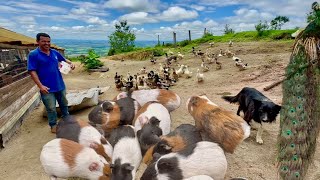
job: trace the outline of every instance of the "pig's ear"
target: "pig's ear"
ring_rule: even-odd
[[[96,162],[94,162],[90,164],[89,169],[91,171],[98,171],[99,169],[99,164]]]
[[[148,117],[143,115],[144,116],[139,116],[139,118],[138,119],[141,125],[141,127],[145,125],[144,124],[148,123],[149,120]]]
[[[89,147],[93,149],[97,149],[99,145],[98,143],[94,142],[92,143],[91,143]]]
[[[190,102],[192,105],[196,105],[198,103],[199,99],[199,97],[193,96],[195,97],[191,97]]]
[[[172,148],[172,147],[166,144],[163,144],[160,146],[166,150],[171,150]]]
[[[172,171],[173,167],[174,169],[173,164],[175,162],[171,162],[171,159],[160,159],[157,164],[158,168],[159,169],[164,170],[164,172],[168,171]]]
[[[153,156],[153,160],[156,161],[162,156],[158,153],[154,153]]]
[[[124,168],[128,171],[132,171],[134,168],[134,167],[130,165],[126,165]]]

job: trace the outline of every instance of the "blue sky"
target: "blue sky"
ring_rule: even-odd
[[[34,37],[39,32],[45,32],[50,34],[52,38],[61,39],[108,39],[108,37],[114,30],[114,24],[122,20],[127,20],[131,28],[137,36],[136,40],[156,40],[158,35],[160,35],[160,40],[172,40],[172,32],[176,32],[178,40],[183,40],[188,38],[188,30],[191,30],[192,38],[196,38],[201,37],[205,28],[214,34],[219,35],[223,34],[224,24],[229,24],[236,32],[250,30],[254,30],[254,26],[259,23],[260,20],[269,22],[278,15],[289,17],[290,21],[284,25],[283,29],[302,27],[306,26],[306,14],[310,11],[313,0],[204,0],[96,0],[52,0],[48,1],[38,0],[0,0],[0,26],[29,36]]]

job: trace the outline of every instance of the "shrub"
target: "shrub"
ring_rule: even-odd
[[[99,58],[99,54],[98,56],[93,49],[90,49],[88,52],[88,56],[86,56],[83,62],[80,63],[83,63],[86,70],[93,69],[103,66],[103,63],[97,58]]]

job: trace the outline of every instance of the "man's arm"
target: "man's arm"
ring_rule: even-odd
[[[29,73],[31,76],[32,80],[36,83],[40,90],[43,94],[48,94],[49,92],[49,88],[43,85],[42,84],[39,79],[38,75],[37,75],[36,71],[29,71]]]

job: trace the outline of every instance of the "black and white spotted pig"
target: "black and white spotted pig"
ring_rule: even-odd
[[[182,180],[186,178],[190,178],[194,176],[201,175],[205,175],[209,176],[215,180],[223,180],[225,176],[227,169],[227,161],[223,150],[218,144],[211,142],[206,141],[202,141],[195,144],[191,145],[187,147],[183,150],[178,152],[173,152],[162,156],[155,162],[149,165],[142,176],[140,180]]]
[[[150,164],[152,162],[154,153],[157,153],[161,155],[167,154],[173,152],[181,151],[182,150],[188,146],[196,143],[202,141],[201,135],[199,131],[196,128],[196,127],[190,124],[181,124],[173,131],[166,135],[160,137],[160,141],[156,144],[153,146],[151,146],[145,154],[143,158],[143,162],[146,164]]]
[[[125,125],[126,126],[121,126],[113,130],[110,135],[109,141],[114,148],[111,168],[112,170],[111,176],[111,180],[134,180],[136,172],[140,164],[142,158],[140,146],[133,126]]]
[[[106,158],[107,161],[111,163],[112,153],[113,153],[113,149],[111,145],[99,131],[93,127],[87,122],[79,119],[74,116],[70,115],[69,115],[65,117],[58,123],[56,137],[71,140],[87,147],[91,147],[92,148],[99,154]]]

